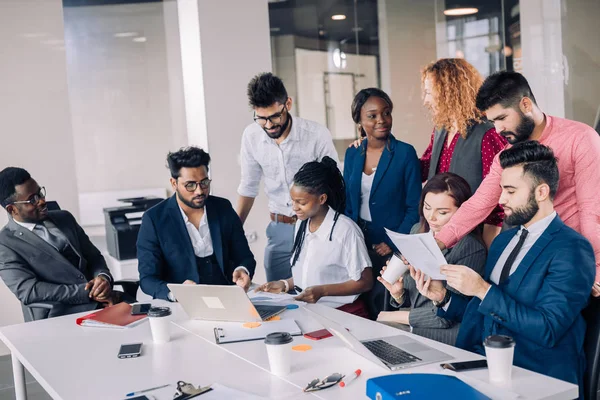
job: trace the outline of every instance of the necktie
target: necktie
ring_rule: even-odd
[[[523,246],[525,240],[528,234],[527,230],[523,228],[518,242],[516,246],[512,251],[506,261],[503,267],[500,278],[499,284],[502,284],[508,277],[510,273],[511,268],[516,258]]]
[[[41,238],[56,249],[57,251],[62,252],[68,244],[68,242],[62,238],[58,236],[53,234],[49,231],[45,225],[41,224],[37,224],[34,229]]]

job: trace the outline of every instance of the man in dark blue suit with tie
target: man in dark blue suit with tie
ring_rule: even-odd
[[[223,198],[210,195],[210,180],[208,176],[209,154],[197,147],[188,147],[167,155],[167,161],[171,175],[170,181],[175,194],[170,198],[158,204],[144,214],[137,242],[137,252],[139,264],[140,285],[143,291],[154,298],[175,301],[167,286],[167,283],[204,284],[225,285],[234,283],[248,291],[255,268],[256,263],[245,236],[241,222],[229,201]]]
[[[591,245],[584,237],[564,224],[554,210],[553,199],[558,187],[558,169],[556,160],[551,149],[535,141],[530,141],[511,147],[500,154],[500,162],[503,169],[501,180],[502,194],[500,200],[506,214],[506,223],[517,227],[500,234],[491,246],[483,279],[470,268],[456,265],[443,266],[441,270],[447,277],[447,284],[462,294],[447,291],[440,281],[423,280],[423,274],[410,268],[421,292],[436,303],[439,315],[448,319],[462,320],[456,346],[485,355],[483,340],[490,335],[509,335],[515,340],[514,364],[518,366],[579,385],[582,394],[585,360],[583,347],[586,325],[581,313],[589,299],[589,287],[594,284],[595,268],[594,253]]]

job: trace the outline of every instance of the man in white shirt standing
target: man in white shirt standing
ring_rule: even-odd
[[[270,73],[263,73],[253,77],[248,86],[249,103],[254,110],[254,122],[243,131],[240,159],[241,163],[241,180],[238,190],[239,197],[236,211],[244,224],[259,191],[260,180],[264,177],[265,191],[269,200],[270,222],[266,231],[268,242],[265,252],[265,265],[267,281],[275,281],[291,277],[290,259],[292,254],[296,217],[293,211],[289,190],[294,176],[305,163],[312,161],[320,161],[324,156],[328,156],[338,162],[338,157],[329,130],[318,123],[291,116],[292,100],[288,95],[282,80]]]

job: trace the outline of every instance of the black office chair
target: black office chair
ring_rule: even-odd
[[[600,389],[599,385],[600,377],[600,298],[591,297],[590,302],[586,308],[582,312],[587,324],[586,334],[584,344],[584,349],[587,363],[586,370],[584,377],[584,398],[588,400],[600,400]]]
[[[123,299],[126,303],[131,303],[136,301],[137,291],[139,287],[139,281],[133,280],[118,280],[120,281],[115,281],[113,287],[120,286],[124,294]],[[26,322],[36,320],[33,310],[36,308],[49,310],[43,317],[37,319],[46,319],[50,314],[56,303],[32,303],[26,306],[23,306],[24,318]]]

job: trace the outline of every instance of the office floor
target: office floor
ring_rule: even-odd
[[[14,388],[11,358],[9,354],[5,356],[0,356],[0,400],[14,400],[15,398]],[[51,398],[27,371],[26,376],[28,400],[51,400]]]

